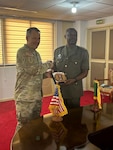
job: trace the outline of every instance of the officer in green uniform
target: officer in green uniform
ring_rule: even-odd
[[[67,40],[67,44],[58,48],[54,51],[54,68],[53,68],[55,72],[64,72],[67,78],[67,80],[66,82],[61,84],[61,91],[64,101],[65,104],[67,108],[75,108],[80,106],[80,98],[83,94],[83,88],[82,79],[86,77],[88,73],[89,67],[89,58],[88,51],[85,49],[81,47],[76,45],[77,39],[77,31],[73,28],[69,28],[66,30],[65,39]]]

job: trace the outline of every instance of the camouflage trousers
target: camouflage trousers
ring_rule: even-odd
[[[29,121],[37,118],[40,117],[41,107],[41,100],[37,100],[37,101],[30,102],[22,101],[16,101],[16,113],[18,122],[22,124],[29,122]]]

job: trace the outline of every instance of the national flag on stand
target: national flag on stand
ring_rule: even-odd
[[[102,109],[101,100],[101,96],[100,92],[99,81],[95,80],[94,81],[94,100],[97,101],[97,102],[99,109]]]
[[[60,90],[60,85],[56,84],[56,87],[55,92],[50,102],[49,107],[50,112],[53,113],[54,116],[63,116],[67,114],[68,112],[66,106],[65,107],[64,103]]]

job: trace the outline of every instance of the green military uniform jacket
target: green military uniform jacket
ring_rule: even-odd
[[[54,53],[54,71],[63,72],[66,74],[67,78],[68,79],[72,79],[77,77],[82,71],[83,70],[88,70],[89,68],[89,57],[88,52],[87,50],[83,48],[78,46],[74,46],[73,49],[70,49],[66,47],[68,46],[64,46],[57,48]],[[66,85],[61,85],[61,90],[63,98],[75,98],[79,97],[83,95],[83,89],[82,80],[77,81],[77,82],[70,85],[64,86]]]

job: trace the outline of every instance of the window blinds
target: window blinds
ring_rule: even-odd
[[[2,43],[0,43],[0,50],[1,48],[0,55],[0,64],[3,64],[2,57],[2,51],[4,54],[4,63],[7,65],[15,64],[16,62],[16,54],[18,49],[23,46],[26,42],[26,32],[27,28],[32,27],[38,27],[41,32],[41,39],[39,47],[38,46],[37,50],[40,54],[42,59],[42,61],[52,60],[53,58],[53,48],[54,42],[53,23],[49,22],[42,22],[26,20],[14,19],[7,18],[9,19],[4,19],[4,23],[3,21],[4,26],[3,30],[4,36],[3,42],[4,44],[4,48],[2,48]],[[2,36],[1,32],[0,35],[1,36]]]

